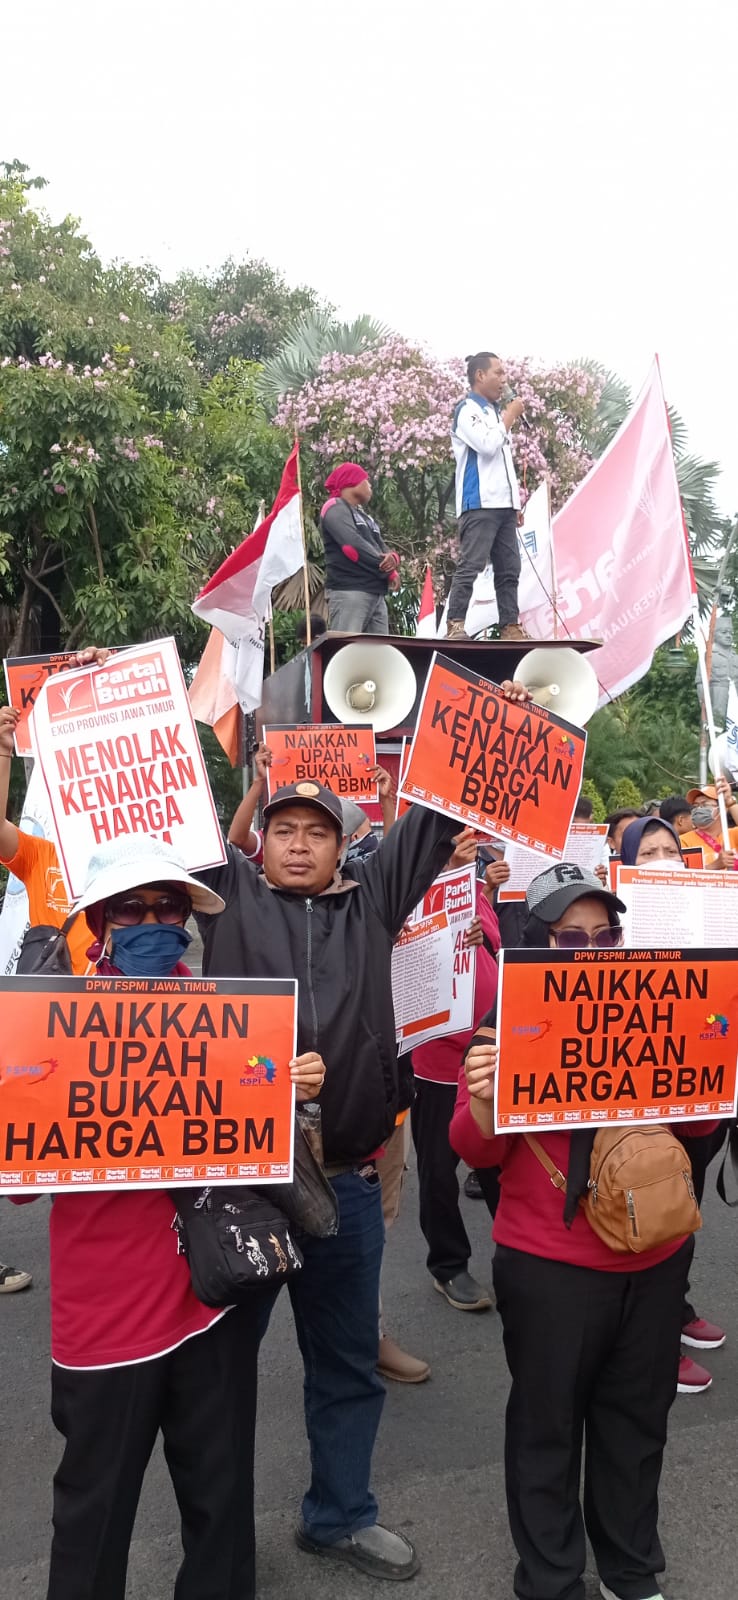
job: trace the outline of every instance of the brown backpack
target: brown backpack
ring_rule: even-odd
[[[661,1125],[598,1129],[592,1150],[587,1195],[579,1201],[593,1230],[613,1250],[641,1253],[700,1230],[702,1221],[692,1181],[691,1164],[686,1151],[668,1127]],[[557,1187],[566,1189],[566,1178],[552,1162],[536,1137],[525,1133],[525,1139]]]

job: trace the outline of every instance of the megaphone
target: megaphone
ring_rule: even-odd
[[[535,703],[579,726],[585,725],[596,709],[600,692],[598,680],[595,671],[585,657],[569,647],[558,649],[537,648],[527,653],[517,665],[513,676],[528,688]]]
[[[377,732],[383,732],[405,721],[414,703],[417,692],[417,682],[412,666],[397,648],[383,644],[372,643],[369,639],[344,646],[337,651],[326,667],[323,679],[323,696],[334,715],[343,724],[367,722]]]

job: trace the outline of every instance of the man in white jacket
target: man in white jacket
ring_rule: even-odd
[[[475,579],[490,560],[493,567],[501,640],[518,641],[528,638],[518,619],[518,585],[521,567],[517,531],[520,497],[510,442],[510,430],[523,412],[523,402],[515,397],[501,411],[500,402],[506,386],[503,362],[493,352],[481,352],[466,359],[469,393],[456,405],[451,436],[456,466],[456,512],[459,522],[460,558],[448,600],[448,638],[466,638],[464,623]]]

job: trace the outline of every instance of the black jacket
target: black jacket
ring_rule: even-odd
[[[229,845],[227,864],[197,875],[226,900],[226,910],[219,916],[197,918],[204,941],[203,975],[283,978],[298,979],[298,1053],[317,1049],[326,1061],[326,1078],[320,1097],[325,1158],[330,1163],[359,1161],[379,1147],[392,1131],[400,1100],[391,981],[391,948],[405,920],[451,855],[458,822],[415,805],[393,828],[378,850],[365,860],[348,862],[338,885],[313,898],[271,888],[240,852]]]
[[[326,564],[326,589],[357,591],[385,596],[388,589],[389,575],[380,571],[380,563],[387,549],[377,524],[367,512],[360,508],[352,508],[344,499],[338,498],[328,502],[321,515],[320,525],[323,538]]]

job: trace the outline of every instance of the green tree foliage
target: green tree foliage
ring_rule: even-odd
[[[656,653],[650,671],[630,691],[596,713],[587,726],[588,741],[585,771],[603,795],[608,795],[621,777],[631,780],[643,795],[656,796],[682,792],[698,779],[700,712],[694,681],[696,649],[688,644],[682,651],[662,646]]]
[[[604,801],[596,785],[591,778],[585,778],[581,790],[582,795],[590,799],[593,807],[592,816],[593,823],[603,823],[607,813]]]
[[[269,424],[254,391],[255,367],[241,362],[207,380],[183,325],[156,307],[162,296],[156,273],[120,265],[106,270],[71,217],[56,225],[30,205],[28,175],[15,165],[0,173],[0,641],[9,654],[88,641],[119,644],[173,632],[185,657],[199,655],[206,633],[190,614],[191,599],[227,552],[251,530],[260,498],[272,499],[286,451],[286,439]]]
[[[153,301],[162,318],[180,327],[207,375],[226,370],[233,359],[262,363],[274,356],[297,320],[303,316],[324,311],[315,292],[306,286],[289,289],[281,274],[262,260],[252,258],[238,264],[229,258],[216,272],[204,277],[185,271],[172,283],[157,285]]]
[[[640,808],[643,803],[643,797],[640,791],[633,781],[627,777],[621,777],[614,785],[608,797],[607,804],[607,815],[618,809],[628,807]]]
[[[386,326],[367,316],[361,316],[351,324],[341,323],[328,311],[309,311],[304,314],[290,330],[275,355],[266,360],[258,381],[258,392],[268,405],[274,406],[282,396],[298,391],[308,382],[316,379],[322,360],[333,354],[358,355],[387,339],[390,333]]]

